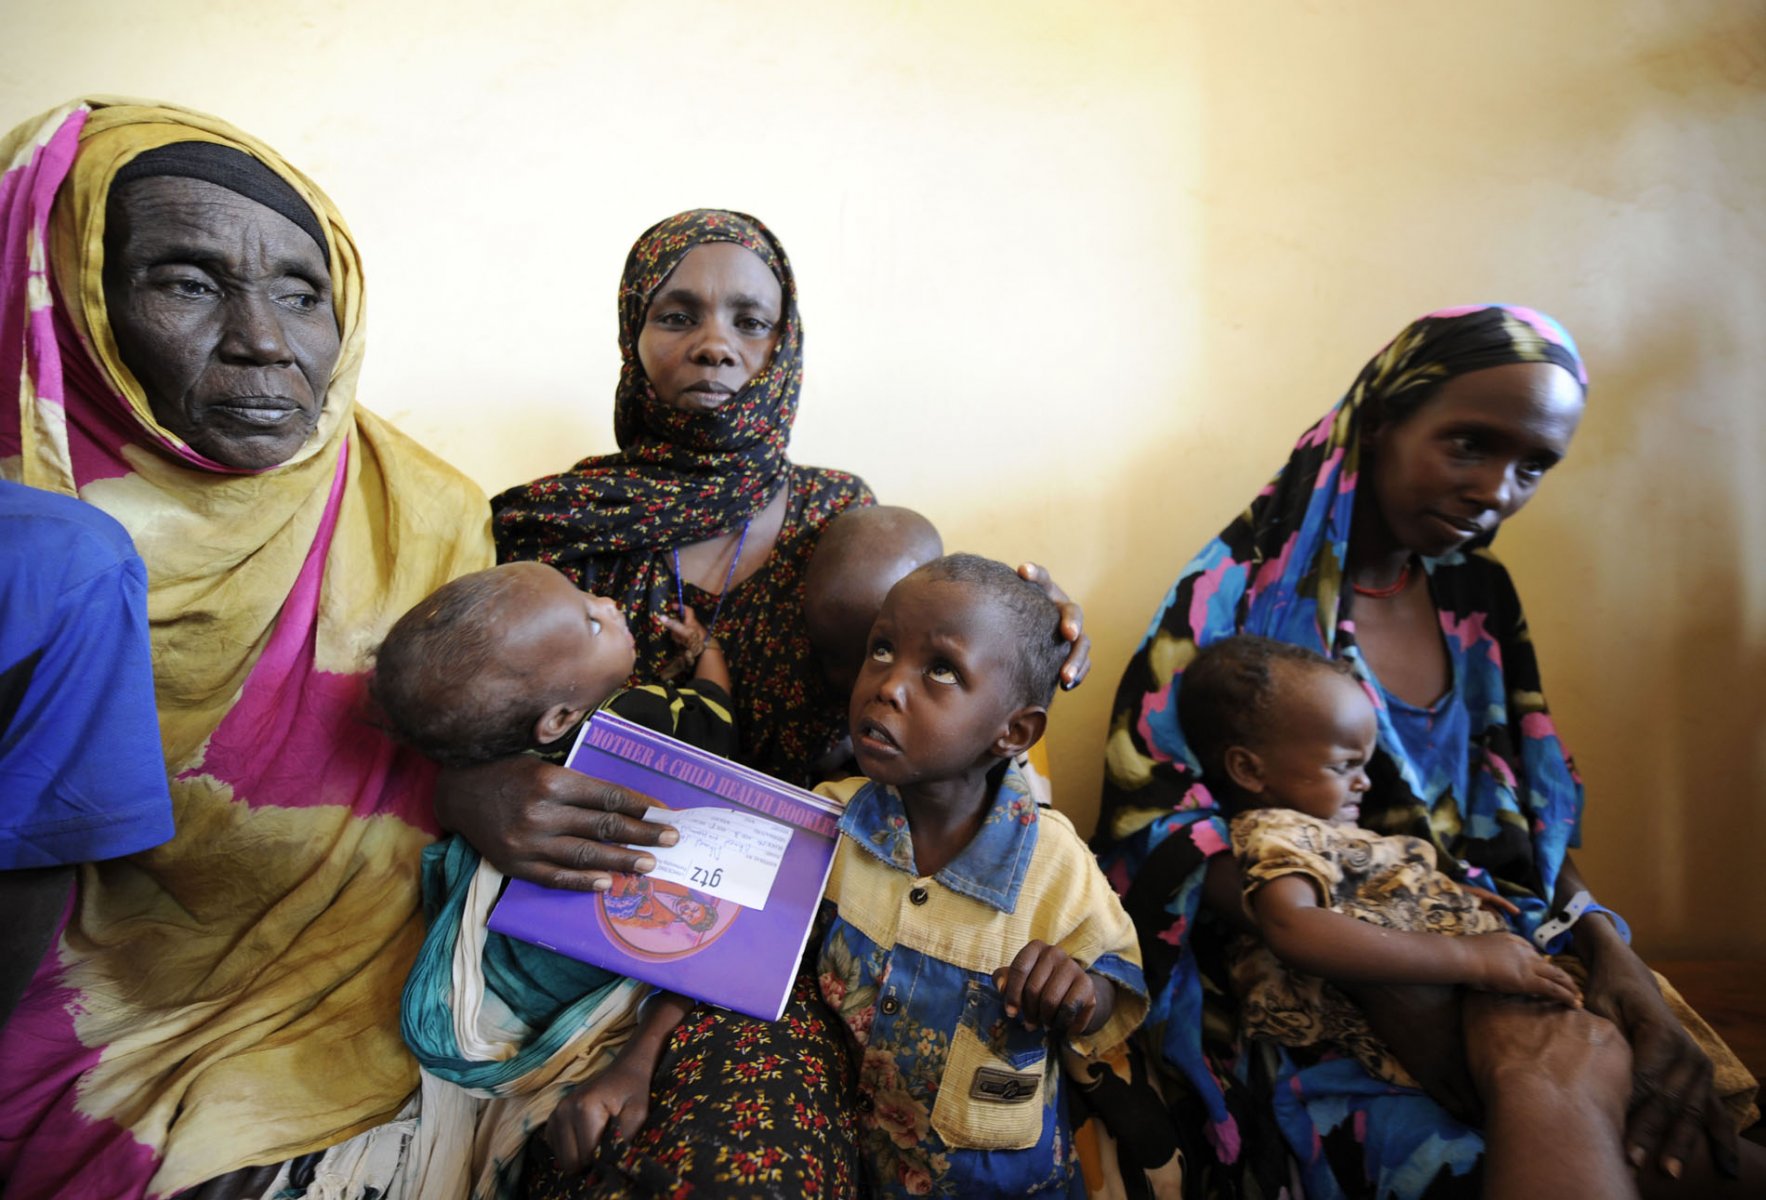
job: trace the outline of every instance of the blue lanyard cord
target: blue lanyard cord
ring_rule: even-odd
[[[742,554],[752,521],[751,517],[742,526],[735,554],[729,566],[710,621],[705,626],[708,639],[716,636],[716,631],[721,612]],[[677,598],[680,619],[685,620],[686,612],[678,547],[673,547],[671,551],[676,582]]]

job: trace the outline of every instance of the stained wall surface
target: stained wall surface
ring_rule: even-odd
[[[1094,816],[1106,715],[1117,676],[1179,565],[1246,502],[1373,351],[1410,317],[1443,304],[1509,299],[1556,313],[1579,337],[1595,379],[1589,413],[1571,458],[1499,542],[1528,602],[1552,700],[1590,788],[1583,870],[1654,955],[1766,955],[1766,355],[1766,7],[1756,2],[1357,3],[1022,0],[690,3],[391,0],[290,5],[199,0],[12,2],[0,46],[0,119],[10,124],[84,91],[156,96],[215,112],[265,138],[325,186],[351,221],[369,267],[371,348],[361,395],[493,491],[611,446],[615,284],[629,242],[657,217],[698,205],[759,213],[790,248],[802,284],[809,372],[793,456],[859,472],[888,500],[922,508],[956,548],[1044,561],[1086,605],[1096,667],[1088,685],[1056,703],[1051,747],[1059,799],[1086,827]]]

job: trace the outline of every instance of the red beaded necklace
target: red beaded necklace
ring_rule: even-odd
[[[1365,587],[1359,584],[1352,583],[1352,589],[1355,594],[1369,598],[1384,599],[1391,598],[1401,593],[1408,585],[1412,579],[1415,558],[1407,559],[1396,580],[1386,587]]]

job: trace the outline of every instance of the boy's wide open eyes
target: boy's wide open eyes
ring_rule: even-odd
[[[927,667],[925,674],[928,679],[936,683],[953,686],[960,683],[961,679],[955,668],[945,662],[936,662]]]
[[[887,641],[879,639],[872,643],[869,656],[872,661],[885,664],[893,662],[893,649]]]

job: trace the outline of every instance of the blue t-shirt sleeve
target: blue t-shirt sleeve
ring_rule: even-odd
[[[0,869],[36,868],[111,858],[156,846],[173,836],[172,813],[155,707],[146,617],[146,577],[140,558],[83,529],[54,550],[54,586],[0,591],[37,611],[20,614],[12,636],[0,641],[0,671],[11,678],[13,708],[0,733]],[[42,562],[14,561],[4,566],[9,578],[41,567]],[[30,645],[18,642],[28,626]]]

